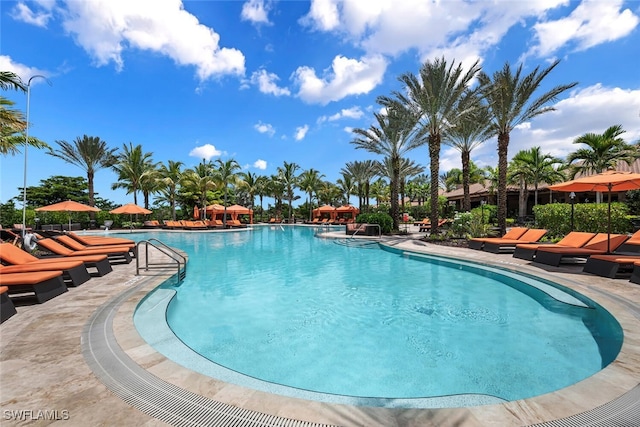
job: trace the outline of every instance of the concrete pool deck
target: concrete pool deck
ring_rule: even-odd
[[[587,412],[627,394],[640,384],[640,287],[622,279],[608,279],[581,273],[581,266],[544,267],[510,256],[428,244],[414,239],[421,235],[415,234],[405,238],[384,238],[395,249],[441,255],[495,265],[537,275],[574,289],[602,305],[614,315],[623,327],[625,338],[621,352],[613,363],[593,376],[567,388],[534,398],[502,404],[460,408],[430,409],[400,409],[330,404],[280,396],[244,388],[201,375],[180,366],[158,353],[139,336],[133,324],[133,312],[141,299],[170,275],[158,271],[135,277],[135,263],[114,266],[114,271],[103,277],[94,277],[88,282],[43,304],[18,306],[18,313],[0,326],[0,425],[47,425],[52,423],[69,426],[108,425],[154,426],[166,424],[131,405],[110,390],[88,365],[83,353],[83,331],[96,312],[117,297],[128,294],[116,308],[111,328],[119,349],[136,365],[163,381],[211,400],[247,411],[255,411],[289,421],[288,425],[398,426],[521,426],[547,422]],[[344,232],[329,232],[324,237],[345,238]],[[245,425],[275,425],[264,422],[245,421]]]

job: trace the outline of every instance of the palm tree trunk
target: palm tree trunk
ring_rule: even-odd
[[[431,183],[430,194],[431,198],[430,205],[430,210],[431,232],[436,233],[439,220],[438,192],[439,186],[439,165],[440,143],[439,135],[430,135],[428,144],[429,148],[430,162]]]
[[[509,134],[501,132],[498,136],[498,181],[497,198],[498,206],[497,213],[498,227],[502,236],[506,233],[507,200],[507,175],[508,159],[507,159],[509,139]]]
[[[470,168],[470,151],[463,151],[461,156],[462,164],[463,188],[463,212],[469,212],[471,209],[469,182]]]

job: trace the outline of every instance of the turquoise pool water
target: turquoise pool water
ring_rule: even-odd
[[[153,235],[168,244],[185,250],[190,256],[187,278],[180,287],[163,286],[155,292],[171,290],[172,297],[163,314],[172,333],[194,352],[242,378],[269,385],[330,395],[364,398],[363,404],[386,405],[389,399],[411,399],[443,396],[482,395],[504,400],[521,399],[564,388],[596,373],[615,358],[622,344],[622,331],[613,317],[595,303],[564,288],[508,272],[471,264],[409,255],[368,246],[364,248],[338,244],[331,240],[314,238],[312,227],[256,227],[254,231],[230,233],[158,233]],[[135,322],[145,340],[154,341],[157,318],[146,318],[147,308],[136,311]],[[193,354],[176,353],[165,346],[171,358],[188,367]],[[132,239],[152,236],[132,234]]]

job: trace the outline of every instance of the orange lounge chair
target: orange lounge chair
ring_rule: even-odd
[[[631,283],[640,284],[640,262],[636,262],[635,261],[633,270],[631,276],[629,280]]]
[[[67,288],[62,279],[63,271],[45,271],[43,272],[21,273],[0,273],[0,286],[7,286],[9,294],[18,294],[31,293],[35,294],[36,299],[38,303],[42,303],[51,299],[67,291]]]
[[[44,271],[62,271],[64,283],[68,286],[76,287],[88,281],[91,277],[84,263],[78,260],[62,260],[52,263],[37,263],[37,265],[14,265],[8,266],[0,265],[0,274],[19,273],[28,273]]]
[[[636,255],[614,254],[597,254],[589,256],[583,268],[583,272],[598,275],[603,277],[614,278],[631,274],[635,263],[640,261],[640,254]]]
[[[549,265],[556,266],[560,265],[563,261],[574,261],[590,257],[592,255],[603,254],[607,254],[607,248],[609,248],[609,253],[613,252],[629,238],[629,235],[615,234],[599,233],[586,244],[580,248],[546,247],[538,248],[534,262]]]
[[[58,236],[55,240],[60,243],[70,248],[77,251],[86,250],[112,250],[116,249],[130,252],[134,258],[136,254],[136,243],[129,244],[113,245],[85,245],[74,239],[69,236]]]
[[[640,229],[630,236],[628,240],[623,243],[616,251],[620,253],[640,253]]]
[[[128,248],[115,246],[111,248],[92,249],[78,250],[78,251],[71,249],[52,239],[49,238],[36,241],[38,246],[55,254],[66,257],[71,257],[87,255],[107,255],[110,263],[119,262],[123,262],[130,263],[132,259]]]
[[[72,259],[56,257],[42,258],[38,258],[30,254],[23,250],[8,243],[4,243],[0,245],[0,260],[9,267],[14,266],[28,266],[36,268],[41,265],[45,269],[50,270],[57,265],[62,262],[66,263],[71,262],[76,263],[81,261],[84,265],[86,270],[89,268],[96,268],[96,276],[103,276],[113,270],[106,255],[95,255],[77,256]],[[83,276],[82,270],[78,270],[79,273],[70,270],[70,274],[74,276],[71,280],[75,283],[80,283]],[[61,271],[65,268],[57,268]]]
[[[73,232],[69,232],[64,234],[69,236],[75,240],[83,244],[88,246],[92,246],[117,245],[134,245],[137,243],[135,241],[130,239],[124,238],[113,237],[80,235]]]
[[[0,323],[2,323],[17,313],[15,306],[10,298],[9,299],[8,292],[9,288],[6,286],[0,286]]]
[[[578,248],[583,246],[589,242],[597,233],[577,232],[571,232],[555,244],[549,243],[527,243],[517,244],[513,255],[514,257],[531,261],[535,258],[538,248],[545,247],[561,247]]]
[[[495,253],[514,253],[517,244],[536,243],[549,231],[545,229],[530,229],[517,239],[491,238],[486,239],[482,248],[483,251]]]
[[[513,227],[506,232],[502,237],[498,238],[492,237],[488,237],[474,238],[470,239],[468,243],[468,247],[472,249],[481,250],[483,247],[486,241],[495,241],[495,239],[504,240],[515,240],[519,238],[529,230],[528,228],[524,227]]]

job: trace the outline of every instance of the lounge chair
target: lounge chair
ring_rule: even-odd
[[[514,252],[513,257],[531,261],[535,258],[538,248],[545,247],[564,247],[577,248],[581,247],[587,243],[597,234],[595,233],[579,232],[571,232],[555,244],[547,243],[541,243],[517,244]]]
[[[43,272],[21,273],[10,273],[6,274],[0,273],[0,286],[8,286],[8,294],[16,294],[31,293],[35,294],[36,299],[38,303],[42,303],[51,299],[67,291],[67,288],[62,278],[62,271],[45,271]]]
[[[542,247],[537,250],[534,262],[548,265],[557,266],[564,262],[570,261],[575,263],[580,260],[584,260],[592,255],[603,254],[607,254],[607,248],[609,248],[609,253],[614,251],[628,239],[629,235],[615,234],[609,235],[606,233],[599,233],[582,247],[578,248],[548,247]]]
[[[587,260],[583,269],[583,272],[598,275],[604,277],[613,278],[627,276],[633,272],[635,262],[640,262],[640,254],[636,255],[614,254],[597,254],[595,255],[591,255]]]
[[[545,229],[528,229],[519,239],[489,238],[486,239],[482,248],[483,251],[495,253],[506,253],[513,254],[517,244],[536,243],[549,231]]]
[[[9,288],[6,286],[0,286],[0,323],[2,323],[17,313],[15,306],[10,298],[9,299],[8,292]]]
[[[193,220],[195,221],[187,220],[182,220],[181,223],[184,229],[187,230],[205,230],[208,228],[206,223],[204,221],[200,220]]]
[[[27,264],[23,265],[14,265],[8,266],[0,265],[0,274],[19,273],[28,273],[44,271],[63,271],[63,279],[67,286],[76,287],[88,281],[91,277],[84,263],[78,260],[60,260],[56,262],[46,263],[36,263],[36,265],[31,265]]]
[[[70,236],[62,235],[63,236],[58,236],[55,240],[72,249],[77,251],[82,250],[104,250],[102,249],[110,250],[117,249],[126,250],[135,256],[136,248],[136,243],[126,244],[114,244],[96,245],[98,244],[90,245],[84,244],[75,239]]]
[[[640,253],[640,229],[630,236],[628,240],[623,243],[616,251],[620,253]]]
[[[134,245],[137,243],[133,240],[124,238],[113,237],[99,236],[84,236],[73,232],[69,232],[64,235],[66,235],[85,245],[90,246],[118,245]]]
[[[125,262],[130,263],[132,259],[128,248],[115,246],[111,248],[90,249],[80,250],[77,251],[69,248],[54,240],[49,238],[36,241],[38,246],[57,255],[68,257],[71,257],[87,255],[107,255],[110,263]]]
[[[421,225],[419,228],[419,232],[426,232],[430,231],[431,227],[431,223],[429,223],[425,225]],[[440,219],[439,221],[438,219],[438,223],[437,228],[441,227],[449,222],[449,220],[447,219]]]
[[[28,266],[36,268],[43,265],[43,269],[50,270],[60,263],[74,263],[83,262],[85,269],[92,268],[96,269],[94,275],[103,276],[113,270],[106,255],[94,255],[78,256],[71,259],[69,258],[52,257],[46,258],[38,258],[30,254],[23,250],[8,243],[4,243],[0,245],[0,260],[9,267],[14,266]],[[69,275],[72,282],[78,284],[83,283],[81,278],[86,277],[81,269],[77,268],[69,270]],[[63,264],[68,269],[70,264]],[[65,268],[57,268],[60,270],[65,270]]]
[[[246,224],[242,224],[239,220],[227,220],[227,226],[234,228],[246,228],[247,226]]]
[[[486,241],[491,241],[496,239],[509,240],[513,240],[517,239],[527,232],[528,228],[524,227],[513,227],[506,232],[502,237],[498,238],[487,237],[477,238],[473,238],[468,241],[468,247],[472,249],[481,250],[483,247]]]
[[[629,280],[631,283],[640,284],[640,262],[635,262],[631,276]]]

